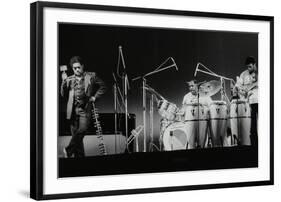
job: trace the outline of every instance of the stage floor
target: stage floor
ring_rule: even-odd
[[[146,173],[164,172],[183,171],[203,170],[220,169],[243,168],[247,168],[258,167],[258,148],[251,146],[234,146],[236,147],[215,148],[184,150],[164,152],[147,152],[129,153],[101,156],[97,156],[81,158],[59,158],[58,162],[59,164],[58,173],[58,177],[70,177],[89,176],[106,175],[123,174]]]

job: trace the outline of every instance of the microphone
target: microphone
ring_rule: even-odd
[[[171,59],[173,62],[177,71],[178,71],[178,68],[173,58],[171,56]]]
[[[196,68],[194,75],[195,78],[197,74],[197,68],[198,70],[199,63],[197,63]]]

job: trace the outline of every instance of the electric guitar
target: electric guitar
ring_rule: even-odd
[[[99,147],[100,155],[107,155],[106,147],[104,143],[102,132],[102,129],[100,125],[98,110],[95,106],[94,102],[92,102],[92,108],[93,106],[92,113],[92,118],[94,122],[94,125],[96,129],[97,138],[99,139],[99,145],[98,145]]]

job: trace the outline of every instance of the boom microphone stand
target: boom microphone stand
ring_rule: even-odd
[[[198,64],[197,62],[197,64],[194,76],[196,76],[197,72],[201,72],[205,74],[213,76],[220,79],[220,83],[221,85],[220,90],[221,96],[221,100],[226,100],[229,105],[230,103],[230,101],[228,97],[225,92],[225,80],[227,80],[235,83],[236,82],[232,79],[218,74],[212,71],[204,65],[203,64],[199,62]],[[198,67],[202,66],[205,70],[203,70]],[[222,144],[223,146],[223,143]]]
[[[143,132],[144,136],[143,141],[144,149],[143,147],[143,152],[146,152],[146,109],[147,111],[146,102],[146,89],[147,83],[146,78],[152,75],[160,72],[163,71],[167,70],[173,67],[175,67],[178,72],[178,68],[173,58],[171,57],[169,57],[160,65],[153,71],[141,76],[136,77],[132,79],[132,81],[136,81],[137,80],[142,79],[142,86],[143,104],[143,124],[144,130]],[[174,63],[171,65],[169,65],[165,67],[163,67],[164,65],[168,60],[170,60]]]

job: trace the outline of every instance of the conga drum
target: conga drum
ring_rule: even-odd
[[[226,137],[227,131],[227,125],[228,111],[227,107],[226,102],[222,101],[214,101],[210,104],[209,108],[210,118],[210,132],[212,144],[213,147],[230,146],[231,146],[231,138]]]
[[[251,117],[251,111],[249,103],[243,100],[233,100],[231,101],[230,112],[230,118],[229,116],[230,122],[232,135],[234,136],[234,140],[239,141],[237,142],[241,145],[251,145],[250,137]]]
[[[186,104],[185,107],[184,112],[185,110],[184,118],[184,122],[186,126],[186,131],[189,136],[188,148],[196,148],[196,146],[201,146],[199,147],[204,148],[206,146],[207,138],[207,128],[209,116],[208,107],[199,103],[194,103],[190,104]]]

